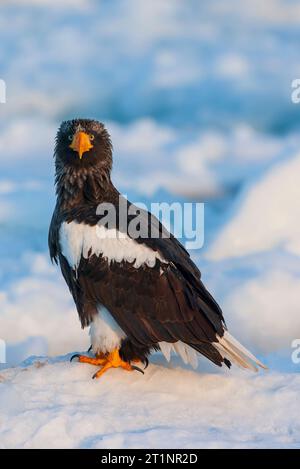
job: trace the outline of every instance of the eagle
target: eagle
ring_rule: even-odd
[[[58,264],[73,298],[83,328],[90,326],[91,348],[93,354],[75,354],[71,359],[77,358],[79,362],[98,366],[98,370],[92,378],[99,377],[111,368],[121,368],[128,371],[135,370],[143,372],[138,363],[148,366],[150,353],[160,350],[168,361],[172,352],[177,353],[184,361],[196,367],[199,353],[218,366],[236,364],[241,367],[258,371],[258,367],[266,367],[228,332],[221,309],[201,280],[201,273],[182,244],[151,213],[136,206],[123,197],[112,183],[111,177],[113,149],[110,136],[103,123],[89,119],[74,119],[62,122],[57,133],[54,152],[55,164],[55,182],[57,199],[49,230],[48,242],[51,260]],[[138,235],[128,228],[138,219],[138,224],[147,228],[146,233],[136,230]],[[108,217],[109,208],[113,209],[115,216]],[[127,217],[122,215],[125,206]]]

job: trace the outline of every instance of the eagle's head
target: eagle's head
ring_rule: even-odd
[[[85,171],[89,169],[98,169],[105,172],[110,173],[112,165],[112,146],[109,134],[102,123],[89,119],[75,119],[62,122],[58,130],[56,138],[55,152],[56,164],[57,168],[63,167],[78,170],[82,169]]]

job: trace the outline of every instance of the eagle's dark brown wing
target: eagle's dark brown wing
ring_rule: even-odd
[[[106,307],[131,341],[138,346],[154,346],[163,341],[170,342],[182,341],[190,345],[218,365],[224,360],[211,343],[216,341],[216,335],[222,336],[224,332],[224,322],[221,310],[204,286],[200,279],[200,272],[180,242],[173,237],[137,239],[135,242],[144,244],[155,251],[159,252],[166,262],[157,259],[155,267],[142,266],[138,268],[125,261],[108,263],[107,259],[93,255],[86,259],[82,257],[76,271],[69,266],[68,262],[61,253],[58,241],[58,232],[61,220],[54,214],[49,234],[50,252],[52,247],[52,257],[59,260],[62,272],[74,299],[83,327],[89,325],[97,311],[97,304],[102,304]],[[71,219],[81,223],[88,220],[91,225],[95,222],[94,215],[95,211],[91,210],[90,218],[85,209],[83,217],[72,213]],[[152,216],[145,211],[149,223],[158,223],[162,230],[162,225]]]
[[[77,271],[71,269],[65,258],[61,254],[60,263],[64,277],[68,284],[74,299],[83,326],[88,325],[97,311],[97,304],[101,303],[106,307],[131,341],[139,347],[145,346],[152,347],[163,341],[170,342],[182,341],[190,345],[220,366],[223,359],[211,343],[216,341],[216,334],[223,335],[224,328],[220,317],[217,323],[214,311],[210,307],[184,278],[175,266],[171,264],[167,265],[161,264],[159,260],[153,268],[145,266],[139,269],[127,262],[113,262],[109,265],[106,259],[94,255],[88,259],[82,258]]]

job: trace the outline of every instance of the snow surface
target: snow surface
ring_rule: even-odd
[[[99,380],[90,379],[96,368],[90,365],[68,362],[69,355],[52,359],[38,357],[29,359],[19,367],[3,371],[0,376],[0,408],[1,414],[0,447],[39,448],[180,448],[248,448],[283,447],[295,448],[300,446],[300,426],[298,418],[300,374],[275,373],[251,375],[241,372],[210,373],[206,371],[197,373],[178,366],[168,368],[157,359],[157,363],[149,366],[144,376],[135,372],[129,373],[122,370],[111,370]]]

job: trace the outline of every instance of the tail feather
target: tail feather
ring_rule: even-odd
[[[259,367],[264,369],[268,368],[261,362],[249,351],[232,336],[226,331],[222,337],[217,335],[217,342],[209,343],[191,344],[187,344],[181,341],[173,342],[175,343],[161,342],[159,344],[160,348],[167,361],[170,361],[171,353],[174,352],[178,354],[186,364],[189,363],[195,368],[197,368],[197,355],[199,353],[205,356],[214,363],[220,367],[223,363],[230,368],[231,362],[244,369],[248,369],[257,372]]]
[[[194,369],[196,369],[198,364],[197,354],[195,350],[187,344],[179,341],[173,343],[163,342],[159,342],[159,344],[161,351],[165,357],[167,361],[170,361],[172,351],[178,354],[182,359],[185,364],[191,364]]]
[[[226,330],[223,337],[217,337],[219,341],[214,343],[215,348],[220,352],[223,357],[228,359],[236,364],[242,368],[247,368],[257,372],[259,367],[266,369],[268,368],[261,362],[249,351],[232,336]]]
[[[256,366],[246,360],[242,356],[237,353],[224,341],[223,343],[215,343],[214,345],[220,353],[224,359],[225,358],[226,358],[241,368],[247,368],[252,370],[253,371],[257,372],[258,370]]]

